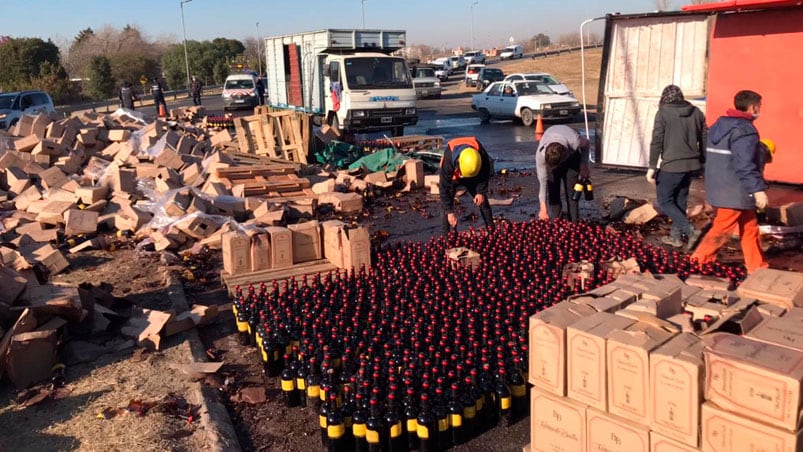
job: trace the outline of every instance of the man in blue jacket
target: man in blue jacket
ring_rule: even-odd
[[[705,263],[715,261],[718,250],[727,242],[732,231],[737,225],[748,274],[768,266],[760,247],[760,242],[756,208],[763,209],[768,205],[767,186],[762,174],[765,158],[759,140],[759,134],[753,123],[759,115],[761,108],[761,96],[754,91],[744,90],[737,93],[734,99],[734,109],[730,109],[709,128],[705,173],[705,188],[708,203],[717,208],[712,227],[706,235],[690,259]]]

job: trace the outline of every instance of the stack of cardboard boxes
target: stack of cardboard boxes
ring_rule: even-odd
[[[802,450],[800,417],[803,400],[803,310],[803,274],[764,269],[748,277],[737,291],[728,290],[728,281],[696,276],[684,282],[673,276],[624,275],[612,283],[549,308],[530,317],[528,381],[532,384],[530,430],[532,451],[620,451],[624,452],[761,451],[793,452]]]
[[[366,227],[351,228],[341,221],[333,220],[320,223],[316,220],[291,225],[286,228],[278,226],[245,230],[234,230],[224,234],[222,240],[223,264],[225,275],[236,276],[268,270],[278,270],[309,262],[318,261],[325,257],[337,268],[346,269],[370,268],[370,236]]]

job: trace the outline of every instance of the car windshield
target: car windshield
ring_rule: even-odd
[[[542,83],[526,82],[518,82],[514,84],[519,95],[527,95],[550,94],[555,94],[555,92],[551,89],[547,85]]]
[[[504,72],[500,69],[485,69],[484,74],[483,72],[483,77],[502,77]]]
[[[525,79],[540,82],[549,85],[557,85],[561,83],[549,75],[543,74],[538,75],[527,75]]]
[[[416,78],[425,77],[435,77],[435,73],[434,69],[428,68],[418,68],[415,73],[414,77]]]
[[[480,71],[481,67],[475,67],[469,66],[468,70],[467,68],[467,73],[472,74],[477,73]]]
[[[16,97],[16,95],[0,95],[0,109],[11,109],[13,104]]]
[[[224,89],[254,89],[254,84],[253,80],[247,79],[242,79],[240,80],[228,80],[225,84]]]
[[[412,88],[411,78],[404,59],[399,58],[377,57],[355,57],[346,59],[345,69],[348,86],[352,89],[393,88]]]

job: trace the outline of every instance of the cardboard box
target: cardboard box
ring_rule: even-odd
[[[649,352],[671,339],[677,332],[674,326],[657,318],[644,314],[639,321],[624,329],[612,331],[607,340],[607,371],[608,411],[623,418],[646,425],[650,401],[649,395],[650,379]]]
[[[250,239],[245,233],[238,231],[231,231],[223,234],[222,239],[222,243],[223,263],[224,271],[231,275],[236,275],[251,272],[251,267],[250,257],[251,255],[251,243]]]
[[[706,346],[704,353],[706,369],[705,398],[724,409],[742,414],[747,417],[790,430],[797,430],[799,426],[801,406],[801,385],[803,385],[803,352],[726,333],[715,333],[703,338]]]
[[[801,431],[790,432],[775,428],[762,423],[750,420],[743,417],[726,411],[707,401],[702,407],[701,435],[702,433],[701,450],[707,452],[752,452],[761,451],[784,452],[799,452],[803,447],[801,440]]]
[[[424,168],[423,161],[419,160],[411,159],[405,161],[404,166],[407,182],[411,188],[420,188],[424,186]]]
[[[584,305],[576,305],[569,303],[561,303],[535,314],[529,318],[529,361],[528,381],[540,389],[561,396],[566,396],[566,331],[567,327],[584,317],[592,315],[596,312],[591,307]]]
[[[289,229],[281,227],[271,226],[264,229],[268,235],[270,243],[270,268],[279,268],[288,267],[293,265],[293,238],[292,233]]]
[[[587,414],[587,451],[630,452],[649,452],[650,448],[649,431],[646,427],[639,425],[613,415],[588,407]]]
[[[767,343],[785,347],[800,351],[803,351],[803,324],[799,319],[783,317],[768,317],[747,333],[746,337]]]
[[[459,266],[469,267],[475,269],[479,267],[481,263],[481,255],[477,252],[464,247],[458,247],[447,250],[446,254],[451,264],[452,268]]]
[[[82,203],[89,205],[99,201],[105,199],[108,194],[108,186],[93,186],[91,187],[81,187],[75,190],[75,194],[78,196]]]
[[[271,249],[269,235],[265,232],[256,234],[251,237],[250,251],[251,271],[256,271],[271,269]]]
[[[75,209],[71,209],[64,213],[65,223],[65,227],[64,231],[67,236],[83,234],[88,234],[97,232],[97,224],[99,216],[98,212]]]
[[[354,193],[346,193],[333,192],[329,193],[324,193],[319,195],[318,200],[319,204],[332,204],[336,212],[352,213],[361,211],[363,207],[363,198],[360,194]]]
[[[297,263],[323,259],[323,255],[321,233],[321,229],[317,220],[314,220],[306,222],[287,226],[292,233],[292,246],[293,262]]]
[[[567,395],[571,398],[603,411],[607,411],[607,337],[616,330],[624,329],[633,324],[633,320],[608,313],[599,312],[579,320],[567,328]]]
[[[33,257],[46,267],[51,276],[59,273],[69,267],[69,263],[60,251],[48,243],[32,252]]]
[[[736,290],[740,297],[747,298],[753,298],[764,302],[778,305],[788,309],[795,307],[803,307],[803,273],[769,269],[758,269],[747,277]]]
[[[0,292],[0,302],[10,305],[14,303],[19,296],[25,289],[28,281],[15,270],[0,264],[0,287],[4,288]]]
[[[371,264],[371,258],[370,237],[367,227],[361,227],[348,229],[345,223],[336,220],[332,220],[321,223],[324,241],[324,256],[337,267],[347,269],[353,268],[358,269],[361,267],[370,268]]]
[[[531,393],[530,437],[531,441],[530,450],[534,452],[553,452],[557,451],[574,452],[584,452],[586,448],[586,425],[587,421],[586,416],[587,406],[569,399],[533,389]]]
[[[6,360],[5,367],[9,380],[19,389],[24,389],[32,384],[49,378],[52,374],[52,366],[56,363],[57,355],[56,351],[57,345],[57,337],[56,330],[35,331],[18,334],[13,336],[10,343]]]
[[[699,452],[699,449],[673,440],[663,436],[651,430],[650,435],[650,452]]]
[[[704,361],[703,356],[704,345],[701,339],[693,334],[681,333],[650,353],[650,367],[649,406],[648,421],[652,430],[690,446],[697,446],[699,442],[699,407],[703,400]]]

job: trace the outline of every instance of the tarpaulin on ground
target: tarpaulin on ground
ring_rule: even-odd
[[[333,140],[323,149],[315,153],[316,161],[322,164],[330,164],[340,169],[344,169],[362,157],[365,154],[362,148],[339,141]]]
[[[386,148],[378,150],[371,154],[364,156],[349,166],[349,170],[352,170],[364,167],[370,172],[374,172],[383,170],[388,171],[394,170],[403,165],[404,161],[410,158],[397,152],[391,148]]]

